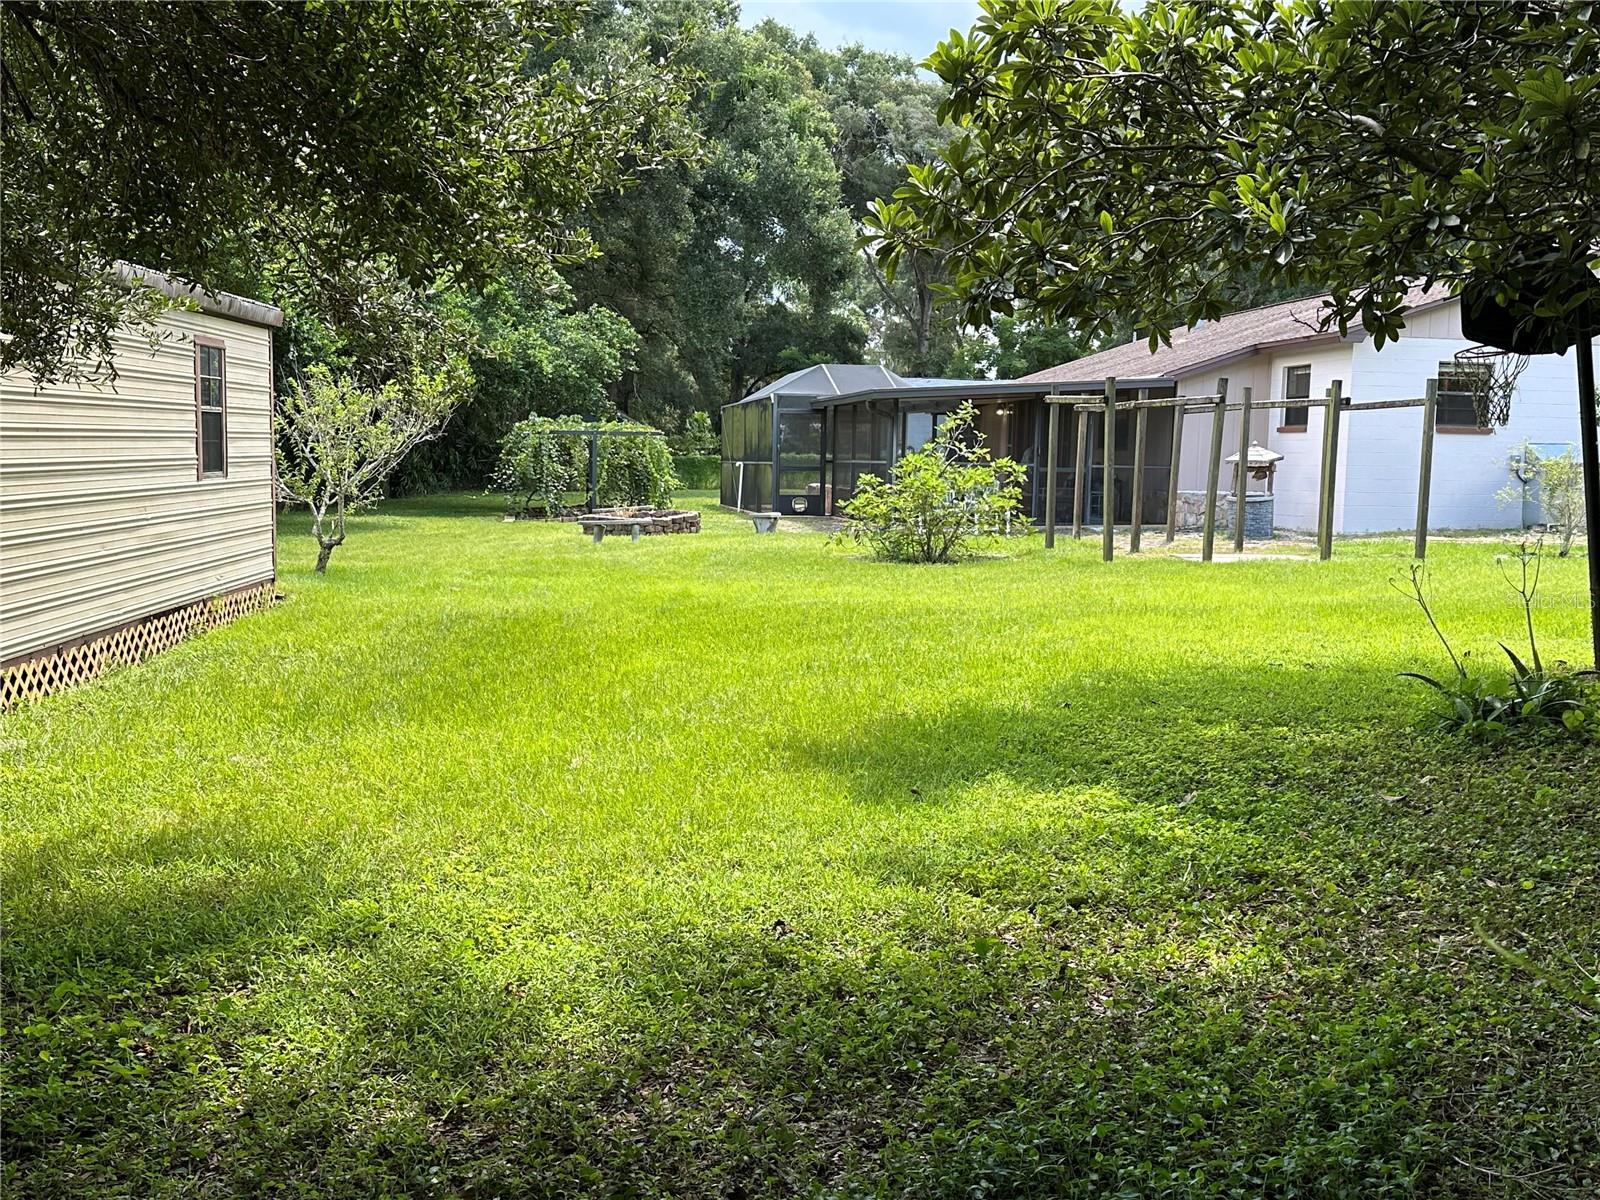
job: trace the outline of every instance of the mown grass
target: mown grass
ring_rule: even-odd
[[[1600,753],[1567,744],[1483,749],[1414,732],[1427,698],[1395,672],[1439,663],[1437,644],[1386,580],[1406,570],[1403,541],[1350,544],[1331,563],[1099,560],[1090,543],[935,569],[877,564],[815,536],[762,537],[713,512],[702,535],[591,544],[570,526],[502,522],[490,501],[399,502],[359,522],[321,580],[301,520],[283,523],[283,605],[96,684],[4,718],[6,1195],[23,1196],[1590,1196],[1600,1184],[1600,1026],[1572,999],[1600,957]],[[1480,654],[1519,628],[1488,543],[1437,543],[1430,552],[1439,615]],[[1583,654],[1582,560],[1550,563],[1538,612],[1549,658]],[[1489,950],[1475,926],[1539,964],[1527,970]]]

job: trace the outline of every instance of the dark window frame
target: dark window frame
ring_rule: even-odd
[[[229,465],[228,444],[227,361],[227,347],[224,339],[196,334],[193,338],[194,352],[195,434],[196,442],[196,479],[227,478]],[[203,415],[207,410],[220,413],[221,433],[221,466],[210,470],[205,469],[204,422]],[[217,374],[219,405],[211,406],[203,404],[203,380],[212,377],[202,375],[201,363],[204,349],[214,349],[219,357]]]
[[[1494,431],[1478,414],[1473,391],[1446,387],[1446,382],[1475,370],[1487,373],[1488,366],[1473,367],[1454,360],[1439,361],[1436,378],[1435,432],[1447,434],[1489,434]],[[1458,406],[1466,403],[1471,412],[1464,413]],[[1461,419],[1463,415],[1471,416],[1469,421]],[[1465,397],[1464,401],[1456,398]]]
[[[1309,399],[1311,394],[1311,376],[1312,368],[1310,364],[1296,364],[1284,367],[1283,418],[1277,432],[1306,432],[1309,424],[1309,406],[1288,404],[1290,400]],[[1303,395],[1291,395],[1291,380],[1297,372],[1304,372],[1305,388]]]

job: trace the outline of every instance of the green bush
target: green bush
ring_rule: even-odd
[[[543,511],[547,516],[561,512],[567,493],[585,486],[587,449],[583,439],[559,435],[557,430],[572,426],[561,418],[531,416],[515,424],[501,442],[500,459],[491,481],[493,489],[506,495],[509,507],[519,513]]]
[[[571,435],[580,431],[653,431],[647,426],[625,422],[589,422],[570,416],[552,418],[531,416],[516,424],[501,443],[500,461],[493,478],[493,489],[506,495],[511,510],[520,513],[541,512],[552,516],[561,512],[568,493],[588,491],[588,439]],[[664,439],[650,436],[600,437],[598,444],[598,503],[603,506],[638,505],[666,506],[680,484]]]
[[[717,455],[699,455],[679,454],[673,458],[674,468],[684,488],[698,490],[716,490],[720,485],[721,460]]]
[[[664,439],[657,437],[601,437],[599,441],[598,460],[598,501],[603,506],[642,505],[665,506],[670,504],[673,492],[681,486],[673,467],[673,461]],[[626,423],[606,423],[596,428],[622,430],[648,430],[648,426]]]
[[[699,410],[689,413],[683,429],[668,438],[669,445],[675,454],[681,456],[697,456],[716,455],[719,449],[719,439],[713,429],[709,414]]]
[[[938,563],[960,557],[976,539],[1027,534],[1032,529],[1021,511],[1021,485],[1026,469],[1011,459],[992,459],[976,426],[976,410],[967,402],[942,423],[932,439],[921,448],[903,455],[896,464],[892,482],[867,474],[859,479],[854,496],[842,508],[846,521],[842,535],[869,545],[878,557],[899,561]]]

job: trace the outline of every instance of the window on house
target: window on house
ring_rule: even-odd
[[[1311,396],[1311,366],[1299,365],[1286,368],[1283,396],[1286,402],[1307,399]],[[1283,410],[1282,430],[1303,430],[1308,427],[1309,406],[1286,403]]]
[[[196,345],[197,437],[200,476],[226,475],[225,351],[221,345],[201,343]]]
[[[1478,399],[1481,390],[1487,383],[1489,364],[1457,361],[1452,359],[1438,364],[1435,427],[1461,429],[1478,429],[1487,427],[1479,411]]]

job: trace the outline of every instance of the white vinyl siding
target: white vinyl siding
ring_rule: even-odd
[[[115,382],[61,382],[36,391],[26,374],[0,377],[0,661],[9,661],[213,595],[269,580],[274,574],[270,330],[224,317],[198,312],[172,312],[161,320],[162,341],[152,353],[148,340],[132,333],[119,336]],[[198,478],[196,335],[224,346],[226,379],[226,473]]]

